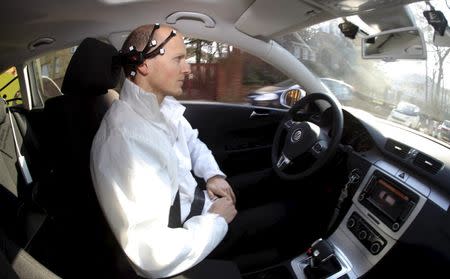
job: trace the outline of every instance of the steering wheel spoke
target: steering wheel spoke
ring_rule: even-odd
[[[320,159],[326,152],[328,148],[328,142],[324,140],[319,140],[310,148],[310,152],[313,156],[316,159]]]
[[[282,171],[283,170],[291,164],[292,162],[289,158],[284,155],[282,152],[278,160],[276,165],[278,169]]]
[[[292,119],[288,119],[288,120],[284,122],[283,127],[288,131],[293,127],[295,123],[294,122]]]
[[[302,121],[307,121],[311,119],[311,117],[315,115],[317,113],[312,112],[302,109],[297,111],[294,114],[296,119],[300,119]]]

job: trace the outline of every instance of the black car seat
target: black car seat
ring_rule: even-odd
[[[34,236],[45,219],[45,215],[43,211],[34,204],[32,196],[41,172],[41,165],[37,141],[24,113],[23,109],[16,107],[7,108],[6,102],[0,101],[0,226],[10,238],[21,247],[26,247]],[[19,156],[23,156],[23,159],[28,167],[32,180],[27,182],[21,172],[19,161]]]
[[[5,102],[0,102],[0,278],[59,278],[32,256],[28,252],[42,228],[47,216],[43,210],[34,202],[33,195],[37,187],[43,164],[39,155],[39,146],[26,116],[25,110],[20,107],[7,107]],[[18,161],[22,154],[33,179],[26,181],[22,174]]]
[[[0,278],[23,278],[46,279],[58,279],[60,278],[49,270],[23,249],[18,246],[6,236],[6,235],[0,228]]]
[[[50,268],[65,278],[94,277],[98,275],[104,277],[111,277],[108,273],[114,266],[114,258],[108,245],[114,246],[114,240],[98,203],[91,180],[89,167],[91,143],[104,115],[114,100],[118,98],[118,93],[107,90],[115,87],[119,79],[121,67],[113,63],[113,58],[118,54],[115,48],[108,44],[92,38],[87,38],[79,45],[68,66],[61,89],[63,95],[47,100],[45,104],[44,113],[46,128],[43,145],[53,172],[51,181],[47,181],[45,190],[41,189],[41,193],[45,191],[45,198],[48,211],[55,221],[55,228],[52,234],[53,252],[50,256]]]

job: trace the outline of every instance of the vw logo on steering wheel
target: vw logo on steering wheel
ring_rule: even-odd
[[[291,136],[291,142],[295,143],[299,141],[302,135],[302,130],[300,129],[298,129],[294,131]]]

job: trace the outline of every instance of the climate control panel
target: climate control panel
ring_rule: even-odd
[[[357,213],[353,212],[351,216],[348,218],[346,226],[364,246],[368,249],[371,254],[376,255],[386,246],[387,242],[377,231],[373,228]]]

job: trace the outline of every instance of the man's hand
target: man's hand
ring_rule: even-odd
[[[226,197],[221,197],[223,198],[216,199],[211,206],[209,210],[210,213],[214,213],[218,214],[224,218],[228,224],[234,219],[237,213],[237,211],[233,203],[230,199]]]
[[[213,200],[218,197],[224,197],[229,198],[235,205],[236,201],[236,198],[234,193],[230,185],[229,184],[223,177],[219,176],[215,176],[208,179],[206,186],[207,192],[210,198]]]

